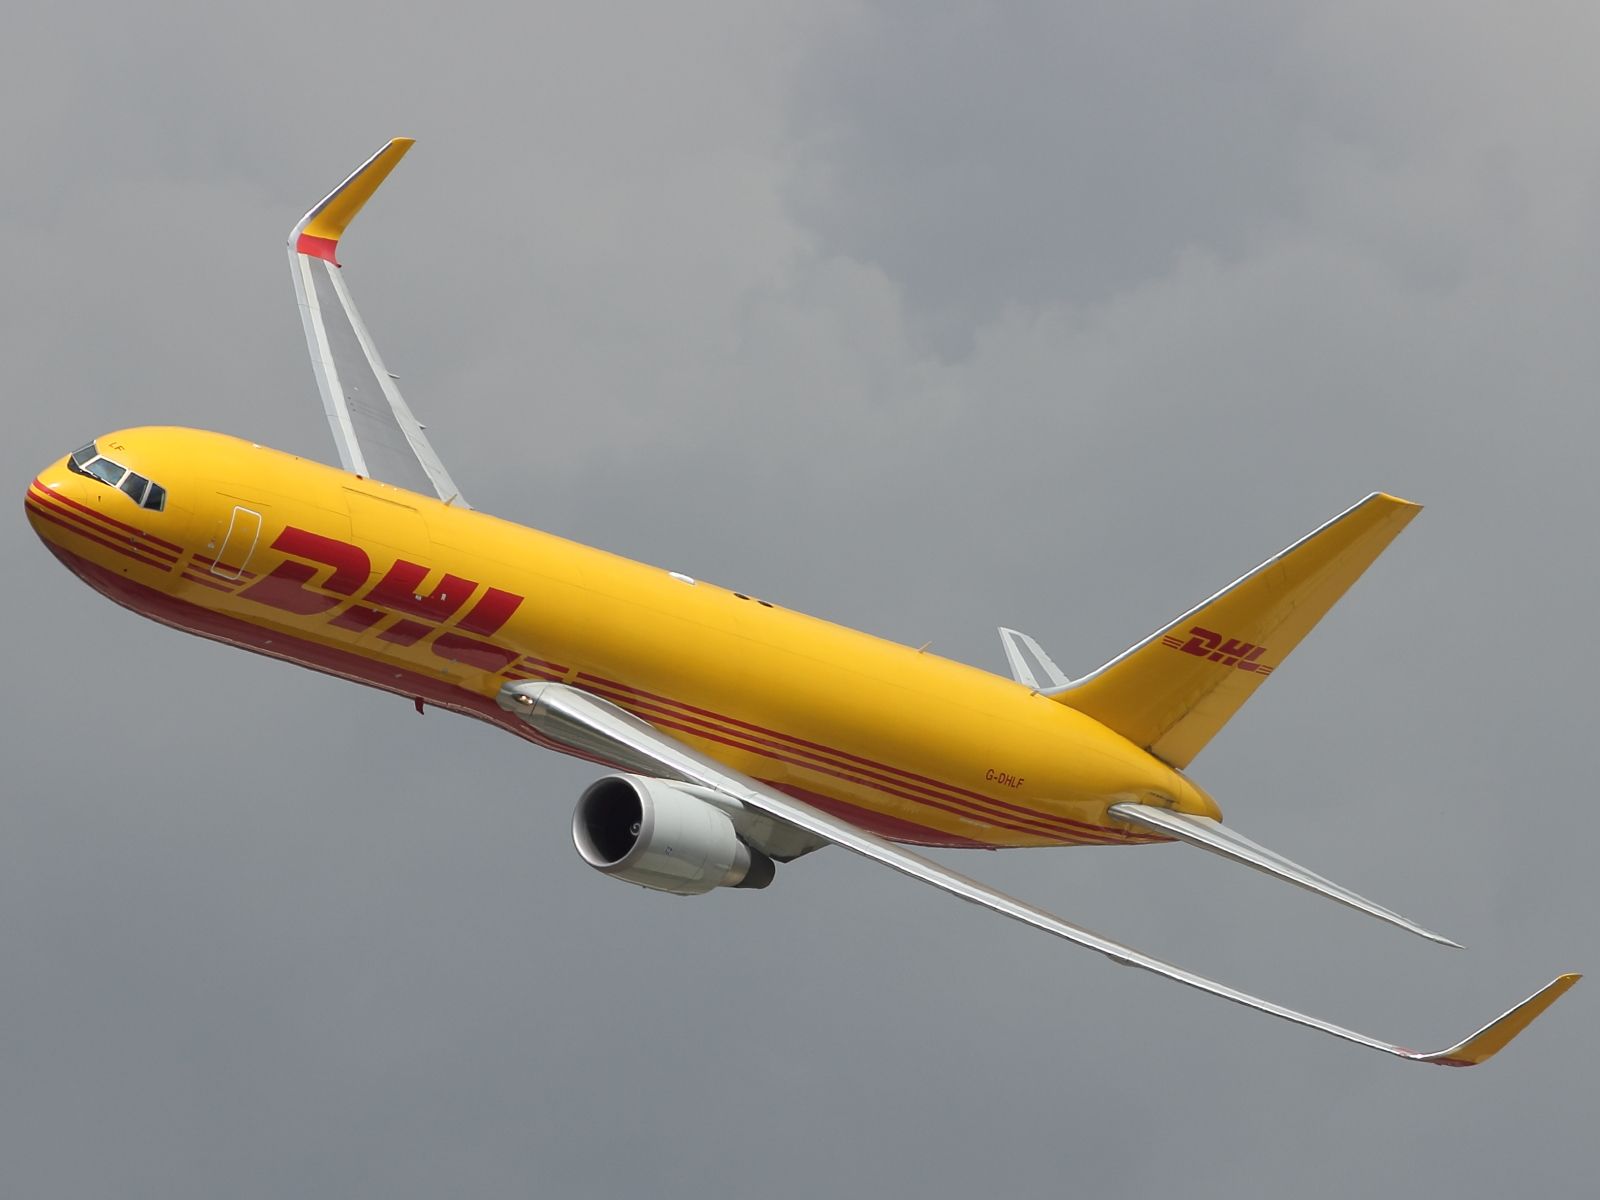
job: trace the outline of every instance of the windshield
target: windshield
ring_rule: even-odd
[[[153,511],[163,511],[167,492],[162,486],[99,454],[94,442],[74,451],[67,461],[69,470],[119,489],[135,504]]]

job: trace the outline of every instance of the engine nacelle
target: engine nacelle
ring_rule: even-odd
[[[683,895],[703,894],[717,887],[765,888],[775,875],[774,863],[767,856],[741,842],[727,813],[663,780],[635,775],[610,775],[597,780],[581,795],[573,816],[573,841],[582,858],[596,870],[648,888]]]

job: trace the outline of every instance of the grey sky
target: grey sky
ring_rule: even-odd
[[[0,396],[12,425],[0,459],[19,493],[39,466],[95,433],[138,423],[198,424],[332,460],[280,247],[304,207],[389,135],[420,140],[342,251],[361,310],[453,473],[479,507],[1000,670],[997,622],[1032,632],[1068,671],[1085,671],[1374,487],[1424,501],[1428,510],[1193,768],[1240,830],[1468,944],[1451,953],[1185,848],[953,856],[963,868],[1141,948],[1355,1027],[1432,1049],[1564,969],[1599,969],[1592,790],[1594,533],[1600,183],[1591,5],[1239,4],[757,6],[89,5],[13,14],[0,50],[8,286],[0,303]],[[818,854],[763,892],[679,900],[618,886],[585,869],[568,844],[569,809],[592,771],[462,720],[166,631],[114,608],[56,568],[15,511],[0,533],[12,575],[0,903],[0,1186],[10,1196],[818,1195],[1506,1195],[1592,1179],[1588,1139],[1597,1100],[1593,980],[1582,985],[1500,1060],[1470,1073],[1413,1069],[1108,965],[839,854]]]

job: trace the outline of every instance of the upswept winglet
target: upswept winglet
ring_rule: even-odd
[[[1578,981],[1583,975],[1576,973],[1565,973],[1463,1041],[1444,1051],[1429,1053],[1402,1051],[1404,1056],[1414,1060],[1443,1066],[1464,1067],[1481,1064],[1499,1052]]]
[[[1232,1002],[1405,1060],[1452,1066],[1477,1065],[1501,1049],[1580,977],[1566,974],[1450,1050],[1424,1054],[1371,1037],[1269,1001],[1183,969],[1071,923],[744,776],[661,731],[616,704],[567,684],[522,682],[504,685],[496,702],[556,744],[598,761],[719,792],[734,802],[970,902],[1110,958]]]
[[[401,394],[356,309],[336,255],[346,228],[412,145],[413,139],[396,137],[368,159],[296,224],[288,239],[289,259],[309,352],[326,413],[343,467],[353,473],[422,493],[432,492],[447,503],[469,507]]]
[[[413,138],[393,138],[303,217],[291,232],[289,243],[298,253],[320,258],[339,266],[336,256],[337,245],[347,227],[415,142]]]

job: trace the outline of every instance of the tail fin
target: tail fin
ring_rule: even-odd
[[[1422,506],[1381,493],[1374,493],[1089,675],[1048,693],[1054,700],[1090,716],[1179,768],[1188,764],[1415,515]]]

